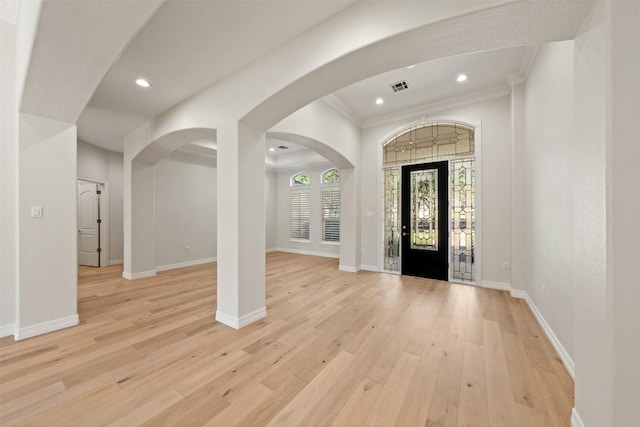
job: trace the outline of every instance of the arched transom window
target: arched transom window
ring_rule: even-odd
[[[406,163],[412,163],[421,161],[438,160],[461,156],[474,155],[474,128],[467,125],[451,122],[437,122],[422,124],[408,129],[396,135],[384,144],[383,151],[383,166],[400,165]]]
[[[321,181],[323,184],[330,183],[338,183],[340,180],[340,173],[338,169],[334,168],[326,171],[322,173],[321,177]]]
[[[306,186],[311,184],[311,176],[307,173],[305,173],[301,172],[296,174],[291,177],[290,182],[290,186]]]

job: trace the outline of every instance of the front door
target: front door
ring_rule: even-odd
[[[402,245],[402,274],[442,280],[448,280],[448,162],[444,161],[425,164],[405,166],[402,169],[402,221],[401,225]]]

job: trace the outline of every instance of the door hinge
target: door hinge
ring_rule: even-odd
[[[97,251],[99,253],[103,250],[101,248],[97,248],[96,252]]]
[[[101,219],[97,219],[97,223],[100,224],[101,224],[102,220]]]
[[[99,190],[96,192],[99,196],[101,193],[101,191]]]

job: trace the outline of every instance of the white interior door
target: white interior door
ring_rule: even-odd
[[[79,182],[78,185],[78,263],[82,265],[98,267],[100,265],[99,240],[99,223],[97,183]]]

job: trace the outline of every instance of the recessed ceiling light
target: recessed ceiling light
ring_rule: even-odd
[[[459,74],[456,80],[458,81],[456,82],[463,82],[467,80],[468,76],[465,74]]]
[[[273,147],[269,148],[270,153],[271,152],[274,152],[276,150],[274,149],[276,148]]]
[[[412,69],[417,65],[413,64],[406,67],[408,69]]]
[[[376,105],[381,105],[385,102],[384,101],[382,98],[378,97],[375,101]]]
[[[147,88],[151,86],[151,83],[147,80],[143,78],[137,78],[135,82],[138,86],[142,87]]]

